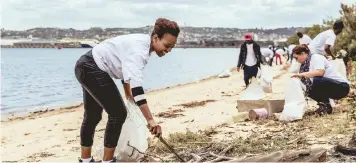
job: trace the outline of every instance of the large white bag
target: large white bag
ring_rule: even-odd
[[[333,60],[330,60],[329,62],[332,66],[333,67],[344,77],[347,78],[346,67],[344,63],[343,59],[337,59]]]
[[[272,93],[272,84],[273,76],[269,66],[262,65],[261,68],[261,82],[263,90],[266,93]]]
[[[285,104],[282,113],[279,118],[280,121],[292,121],[300,119],[302,119],[304,114],[304,111],[306,107],[306,102],[302,88],[301,82],[300,79],[293,78],[287,82],[285,89]]]
[[[297,59],[291,58],[293,59],[289,70],[290,73],[298,73],[300,69],[301,64],[300,63],[295,60]]]
[[[126,102],[127,110],[127,118],[123,125],[120,137],[119,136],[118,144],[115,151],[115,155],[119,162],[135,162],[140,160],[144,155],[144,154],[148,148],[148,131],[147,126],[146,128],[147,123],[138,106],[128,101]],[[98,154],[103,155],[103,145],[101,145],[98,150]]]

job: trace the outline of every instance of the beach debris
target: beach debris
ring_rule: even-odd
[[[63,129],[63,131],[73,131],[78,129]]]
[[[249,120],[253,121],[255,120],[264,119],[268,118],[268,113],[267,109],[263,108],[258,108],[260,109],[253,109],[249,111]]]
[[[27,157],[27,158],[33,160],[31,161],[36,161],[36,162],[41,160],[37,160],[40,158],[46,158],[52,156],[56,155],[55,154],[46,152],[39,152],[41,153],[36,153],[32,155]]]
[[[341,145],[337,145],[335,148],[335,151],[338,152],[343,153],[341,154],[347,155],[356,156],[356,148],[346,147]]]
[[[208,103],[214,102],[217,100],[213,100],[209,99],[210,100],[196,101],[195,101],[187,103],[176,105],[173,106],[183,106],[183,108],[192,108],[197,107],[204,106]]]
[[[181,109],[176,109],[174,110],[170,110],[165,112],[161,112],[157,114],[158,117],[165,118],[174,118],[182,116],[186,116],[183,114],[181,114],[181,112],[185,112]]]
[[[231,76],[232,74],[230,70],[226,70],[224,71],[217,76],[220,78],[227,78]]]

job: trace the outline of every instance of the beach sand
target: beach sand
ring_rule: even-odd
[[[201,130],[224,123],[228,123],[232,121],[232,117],[240,114],[236,108],[236,102],[241,92],[245,88],[243,78],[243,71],[238,72],[234,70],[232,76],[225,78],[211,77],[201,81],[149,92],[147,97],[150,108],[155,117],[156,121],[161,124],[163,132],[163,136],[176,132],[183,132],[187,130],[194,131]],[[79,135],[83,112],[82,106],[56,110],[33,114],[27,117],[12,119],[1,124],[1,161],[76,161],[80,154],[80,139]],[[279,77],[273,81],[273,95],[277,98],[283,98],[283,93],[285,81],[290,78],[291,75],[282,70],[282,65],[272,66],[272,73]],[[93,155],[95,155],[95,148],[103,142],[104,131],[107,119],[106,113],[104,113],[103,119],[96,128],[93,150]],[[168,118],[156,117],[160,112],[164,112],[175,109],[182,109],[181,116],[173,118]],[[180,104],[210,100],[203,106],[183,108]]]

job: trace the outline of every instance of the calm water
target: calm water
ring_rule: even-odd
[[[1,49],[1,110],[3,114],[15,112],[30,111],[47,108],[55,108],[78,104],[82,102],[82,93],[81,88],[74,75],[74,66],[77,59],[89,49],[64,49],[60,50],[54,49]],[[223,71],[236,65],[238,54],[238,49],[174,49],[172,52],[161,58],[157,57],[156,54],[152,55],[144,71],[144,88],[147,90],[157,89],[198,80],[209,76],[218,74]],[[122,91],[122,86],[120,81],[116,80],[118,86]]]

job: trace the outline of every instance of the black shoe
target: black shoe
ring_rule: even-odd
[[[116,157],[113,157],[113,160],[110,162],[117,162],[117,161]]]
[[[95,162],[95,160],[93,158],[92,156],[90,162]],[[78,157],[79,162],[83,162],[80,157],[79,159]]]
[[[332,109],[333,111],[331,104],[329,103],[324,103],[320,102],[316,105],[319,105],[319,107],[315,112],[319,115],[333,114],[332,113]]]

